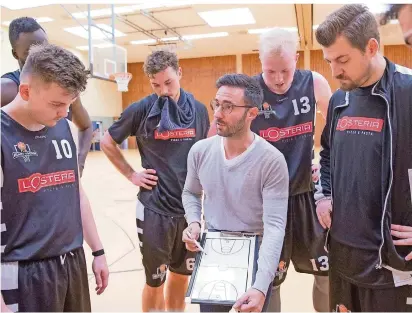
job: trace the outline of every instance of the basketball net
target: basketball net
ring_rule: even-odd
[[[117,84],[118,88],[118,91],[125,92],[129,91],[128,90],[128,86],[129,82],[132,78],[132,74],[131,73],[121,72],[119,73],[115,73],[111,75],[110,74],[110,79],[115,80]]]

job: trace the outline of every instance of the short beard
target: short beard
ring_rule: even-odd
[[[245,109],[245,111],[243,115],[235,125],[230,126],[226,125],[227,129],[227,130],[223,132],[218,130],[217,133],[219,136],[226,137],[232,137],[237,135],[240,131],[244,129],[245,124],[246,120],[247,109]]]
[[[351,80],[350,84],[345,86],[341,84],[340,85],[340,89],[344,91],[350,91],[360,87],[366,83],[366,82],[371,76],[372,68],[371,70],[371,65],[370,63],[366,70],[366,74],[357,82]]]

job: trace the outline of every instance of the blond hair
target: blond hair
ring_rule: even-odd
[[[274,55],[283,53],[283,52],[295,54],[298,48],[299,40],[297,32],[289,31],[285,29],[279,28],[273,28],[261,34],[259,42],[259,54],[260,58],[266,55]]]

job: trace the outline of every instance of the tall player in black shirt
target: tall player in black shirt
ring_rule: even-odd
[[[286,278],[287,271],[291,260],[297,272],[306,273],[315,275],[313,290],[313,304],[316,311],[328,311],[328,255],[324,248],[325,232],[317,220],[313,196],[314,188],[312,173],[312,162],[314,151],[315,118],[317,109],[325,116],[331,93],[328,83],[325,78],[316,72],[296,69],[298,39],[297,34],[277,27],[261,34],[259,54],[262,65],[262,73],[256,76],[264,91],[264,102],[260,114],[252,123],[251,129],[261,136],[283,153],[287,162],[290,176],[288,218],[284,244],[268,311],[280,311],[280,286]]]
[[[346,5],[327,17],[316,31],[317,41],[321,44],[325,59],[330,64],[333,76],[339,80],[341,89],[334,93],[330,101],[326,124],[321,139],[322,149],[320,155],[321,173],[316,195],[319,220],[324,226],[329,228],[330,278],[330,309],[338,311],[356,311],[377,312],[412,311],[412,108],[412,70],[392,63],[379,52],[380,38],[376,19],[365,5]]]
[[[30,48],[33,44],[37,44],[47,42],[47,36],[43,28],[32,17],[22,17],[13,20],[10,24],[9,29],[9,38],[12,49],[13,56],[18,62],[20,68],[15,71],[1,75],[1,106],[3,107],[12,101],[17,95],[20,83],[20,72],[25,63]],[[80,175],[82,173],[87,155],[90,148],[90,143],[93,136],[90,118],[80,100],[79,96],[71,105],[68,110],[68,119],[73,121],[75,125],[79,128],[79,159]]]
[[[83,236],[95,256],[92,267],[96,278],[97,293],[101,294],[107,286],[108,278],[108,267],[94,221],[89,202],[80,184],[77,156],[77,138],[76,127],[66,119],[68,107],[86,87],[88,74],[80,60],[68,51],[53,45],[44,44],[31,47],[26,63],[22,69],[18,95],[12,102],[1,110],[1,168],[2,172],[1,199],[2,203],[1,222],[1,238],[2,310],[46,312],[67,311],[91,311],[87,270],[83,248]]]
[[[187,226],[182,200],[182,194],[187,172],[187,158],[190,148],[198,141],[206,137],[209,127],[207,108],[179,86],[182,73],[176,54],[165,51],[156,51],[147,57],[144,66],[144,70],[150,81],[154,93],[130,105],[122,114],[119,120],[112,125],[102,140],[102,148],[110,160],[123,175],[134,184],[140,187],[136,212],[136,221],[146,278],[146,284],[143,291],[143,311],[160,310],[184,311],[185,306],[184,301],[188,280],[188,275],[192,274],[195,253],[186,250],[182,237],[183,231]],[[117,145],[130,136],[135,136],[144,170],[138,173],[128,164]],[[163,287],[166,280],[165,294]]]

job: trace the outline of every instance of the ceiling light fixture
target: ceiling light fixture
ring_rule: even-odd
[[[104,24],[97,24],[95,25],[102,29],[97,28],[92,26],[91,32],[92,34],[92,38],[93,40],[104,39],[109,39],[111,36],[112,31],[112,27],[108,25]],[[71,33],[75,35],[83,38],[88,39],[88,25],[84,25],[84,27],[82,26],[72,27],[68,28],[64,28],[65,31]],[[115,37],[123,37],[127,35],[115,29],[114,33]],[[106,35],[101,29],[105,31],[107,31]]]
[[[219,10],[210,11],[198,12],[198,14],[209,26],[214,27],[231,26],[238,25],[255,24],[256,22],[249,8],[237,8],[233,9]]]
[[[271,29],[273,29],[273,27],[267,27],[269,28],[253,29],[249,29],[248,32],[250,34],[260,34],[265,32]],[[296,32],[298,31],[296,27],[280,27],[288,31],[292,32]]]
[[[106,48],[111,47],[114,45],[111,43],[104,43],[100,44],[95,44],[91,47],[93,48],[95,47],[98,48]],[[88,45],[86,46],[77,46],[76,48],[79,50],[85,51],[89,50],[89,46]]]
[[[130,41],[130,44],[135,45],[152,44],[156,43],[157,41],[154,39],[146,39],[144,40],[140,40]]]
[[[153,2],[127,6],[114,7],[115,14],[119,14],[132,13],[137,11],[144,10],[159,8],[164,7],[175,7],[179,6],[188,5],[192,3],[188,1],[172,1],[164,3],[156,3],[154,0]],[[90,16],[93,18],[97,17],[112,16],[112,8],[105,8],[103,9],[90,10]],[[72,14],[75,18],[80,19],[84,19],[88,18],[88,11],[84,11],[78,12]]]
[[[181,37],[185,40],[192,40],[208,38],[212,38],[225,37],[229,35],[229,33],[227,32],[218,32],[214,33],[197,34],[189,35],[185,35]]]
[[[175,41],[179,40],[179,37],[166,37],[159,39],[164,42],[171,41]]]

